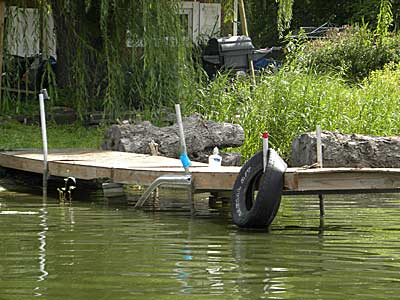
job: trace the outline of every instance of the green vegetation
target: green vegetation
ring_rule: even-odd
[[[56,125],[50,123],[47,128],[48,142],[49,149],[73,148],[88,149],[99,149],[102,140],[103,132],[102,128],[87,128],[78,124],[70,125]],[[42,139],[40,126],[34,125],[24,125],[17,122],[9,121],[1,124],[0,147],[1,150],[8,150],[26,148],[42,148]]]
[[[362,4],[352,4],[342,11],[341,21],[358,21],[365,25],[348,27],[346,31],[332,32],[327,39],[308,41],[290,40],[285,44],[289,52],[281,70],[268,70],[257,75],[255,87],[249,78],[236,78],[231,74],[221,74],[211,83],[197,63],[199,52],[184,34],[177,13],[180,1],[136,0],[123,1],[118,8],[112,0],[92,1],[42,1],[41,9],[46,12],[51,5],[57,25],[59,52],[57,81],[51,72],[46,73],[50,84],[51,105],[66,105],[75,109],[81,116],[92,110],[99,110],[115,118],[128,110],[138,110],[144,118],[158,124],[164,112],[178,102],[182,104],[184,114],[199,113],[212,120],[241,123],[246,133],[246,142],[239,150],[247,159],[261,147],[260,131],[270,131],[270,144],[288,159],[292,137],[302,132],[314,130],[317,124],[326,130],[336,130],[346,133],[360,133],[380,135],[398,134],[400,128],[400,105],[397,100],[400,90],[400,36],[396,29],[399,23],[400,7],[391,0],[369,0]],[[299,13],[300,7],[310,6],[318,23],[327,17],[326,13],[317,17],[320,6],[316,1],[249,1],[247,5],[250,18],[250,31],[255,33],[255,41],[264,42],[265,36],[277,38],[276,26],[273,35],[264,23],[265,19],[278,21],[280,30],[287,27],[293,14],[292,24],[300,25],[300,20],[311,20],[310,15]],[[49,148],[98,148],[101,142],[102,129],[87,129],[80,125],[66,126],[49,125]],[[0,148],[7,149],[41,147],[40,127],[7,123],[1,127]],[[20,94],[6,92],[0,100],[0,113],[13,114],[37,112],[37,107]],[[371,15],[357,15],[361,6],[375,9]],[[5,69],[11,68],[13,63],[5,53]],[[223,5],[230,11],[232,0],[224,0]],[[4,80],[6,87],[21,84]],[[328,5],[331,11],[337,9],[334,1]],[[12,29],[7,27],[6,34],[12,34]],[[25,1],[16,1],[23,8]],[[268,14],[268,18],[259,16]]]
[[[86,113],[97,110],[116,117],[127,110],[139,109],[145,112],[147,118],[158,119],[162,114],[162,106],[173,106],[174,102],[184,93],[180,80],[194,80],[191,56],[192,46],[182,29],[178,15],[180,7],[180,0],[161,1],[157,0],[131,0],[116,2],[111,0],[93,1],[46,0],[37,2],[40,13],[34,23],[35,31],[39,32],[45,15],[52,12],[57,30],[57,67],[55,75],[49,65],[40,80],[41,86],[47,81],[50,85],[49,90],[51,105],[68,106],[74,108],[82,118]],[[16,64],[13,56],[5,52],[4,67],[8,74],[13,74],[12,78],[6,77],[2,84],[7,88],[0,100],[0,113],[14,114],[21,111],[27,97],[22,93],[15,93],[16,88],[26,91],[27,87],[22,80],[25,67],[30,65],[27,59]],[[19,19],[26,23],[25,10],[20,10],[8,18]],[[16,36],[15,28],[11,26],[11,22],[6,23],[5,36]],[[27,8],[27,0],[14,0],[13,4],[23,8]],[[40,44],[41,53],[50,53],[42,41],[34,41]],[[36,85],[36,93],[40,89]]]
[[[322,126],[324,130],[336,130],[346,133],[360,133],[378,135],[390,135],[397,134],[400,130],[400,104],[398,97],[400,90],[400,70],[399,65],[388,66],[382,70],[373,72],[370,76],[357,85],[350,85],[338,75],[328,74],[319,74],[311,70],[306,71],[287,65],[275,75],[264,73],[259,76],[257,85],[253,88],[251,80],[246,79],[242,80],[232,81],[226,76],[221,76],[205,90],[200,90],[197,100],[188,104],[189,110],[199,112],[214,120],[240,123],[245,130],[246,136],[245,144],[239,149],[246,159],[261,148],[260,133],[265,130],[270,131],[270,144],[287,159],[290,153],[290,144],[294,136],[300,133],[308,131],[314,131],[317,124]]]
[[[349,27],[345,30],[340,32],[334,31],[330,32],[327,39],[319,39],[308,42],[294,44],[289,42],[289,48],[294,47],[294,54],[289,57],[293,64],[297,64],[300,70],[305,70],[312,69],[320,73],[333,73],[340,74],[349,81],[354,82],[361,81],[370,74],[371,71],[381,69],[388,63],[400,63],[400,33],[388,33],[384,35],[378,35],[364,26],[360,27]]]
[[[400,93],[400,65],[394,61],[398,61],[399,54],[397,36],[387,36],[383,41],[379,57],[389,57],[389,59],[377,60],[376,44],[368,42],[372,34],[366,30],[359,32],[351,30],[339,36],[335,35],[330,39],[308,42],[289,43],[290,53],[286,64],[278,71],[269,70],[257,75],[257,85],[253,86],[252,80],[243,77],[235,78],[229,74],[220,74],[215,81],[207,81],[204,77],[194,84],[192,80],[182,80],[181,84],[186,85],[183,90],[191,91],[183,95],[183,112],[188,115],[195,112],[203,114],[207,118],[219,121],[240,123],[246,132],[246,142],[239,150],[246,159],[261,148],[260,132],[266,130],[270,132],[270,145],[282,154],[285,159],[289,157],[291,140],[299,133],[315,130],[316,124],[321,125],[324,130],[336,130],[346,133],[360,133],[378,135],[394,135],[400,131],[400,103],[397,98]],[[98,148],[102,138],[102,129],[87,129],[79,125],[67,126],[49,125],[49,148]],[[23,148],[41,148],[40,128],[9,123],[4,128],[0,143],[0,148],[6,149]],[[345,71],[355,69],[354,67],[344,68],[347,63],[362,64],[358,69],[369,75],[364,77],[358,72]],[[341,56],[334,54],[340,51],[349,54]]]

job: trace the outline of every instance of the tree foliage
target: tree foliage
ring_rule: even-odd
[[[393,18],[392,7],[392,1],[390,0],[381,0],[379,13],[377,19],[377,26],[376,31],[378,35],[383,36],[387,35],[388,32],[394,20]]]
[[[278,13],[278,20],[277,25],[279,34],[282,36],[284,30],[289,28],[292,18],[293,11],[292,10],[294,0],[277,0],[275,1],[279,4]]]
[[[65,0],[55,2],[62,2],[65,9],[59,9],[58,13],[65,22],[67,31],[71,31],[73,40],[77,45],[76,49],[81,49],[80,53],[72,53],[74,58],[79,57],[81,69],[85,69],[83,73],[77,68],[71,74],[70,79],[74,80],[78,79],[80,83],[71,84],[71,87],[80,86],[86,99],[92,99],[97,102],[89,105],[102,106],[108,112],[120,112],[126,109],[150,107],[156,109],[175,102],[180,96],[182,70],[190,67],[190,45],[186,40],[180,24],[180,19],[176,17],[179,11],[180,1],[176,0],[165,1],[147,0],[127,0],[117,2],[113,0],[86,1],[82,4]],[[83,20],[94,23],[84,28],[91,28],[92,31],[85,32],[79,28]],[[73,13],[67,14],[63,13],[69,11]],[[102,99],[102,104],[97,101]]]
[[[125,0],[121,1],[109,0],[90,1],[50,0],[38,2],[43,6],[50,7],[55,19],[57,35],[58,66],[57,75],[58,96],[59,101],[67,102],[82,114],[92,110],[102,110],[113,115],[117,115],[129,109],[148,109],[156,115],[160,114],[162,107],[176,102],[186,94],[185,90],[190,90],[189,75],[193,70],[191,56],[192,45],[185,35],[180,22],[179,14],[180,0],[159,1],[155,0]],[[21,0],[16,5],[24,7],[26,2]]]
[[[160,1],[156,0],[86,0],[82,1],[60,0],[43,0],[36,2],[43,13],[52,13],[55,20],[57,36],[57,78],[56,82],[50,70],[46,74],[48,80],[54,88],[50,88],[53,104],[66,104],[73,107],[82,115],[88,111],[99,110],[116,115],[131,109],[138,109],[147,111],[157,118],[161,114],[163,106],[171,106],[176,102],[183,102],[194,95],[196,87],[200,87],[204,84],[201,80],[201,69],[195,67],[193,56],[197,55],[192,44],[185,35],[179,16],[181,0]],[[340,25],[359,22],[375,28],[378,37],[398,28],[400,16],[400,2],[389,0],[362,0],[358,1],[340,0],[245,0],[250,34],[256,46],[261,47],[276,45],[280,41],[278,33],[286,33],[301,26],[318,26],[328,21]],[[23,93],[13,94],[9,92],[0,100],[0,112],[16,110],[23,101]],[[234,0],[220,0],[223,6],[226,21],[232,21],[233,7]],[[25,8],[27,2],[23,0],[15,0],[11,3]],[[9,71],[13,62],[6,55],[5,68]],[[15,87],[15,82],[4,80],[5,87]],[[39,18],[34,24],[39,28],[41,22]],[[13,34],[6,30],[6,34]]]

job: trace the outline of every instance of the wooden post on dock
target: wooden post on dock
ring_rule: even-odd
[[[322,168],[323,166],[323,160],[322,149],[321,132],[321,128],[318,124],[316,127],[316,132],[317,150],[317,161],[318,167]]]
[[[3,44],[4,30],[4,23],[5,13],[5,9],[6,3],[5,5],[5,0],[0,0],[0,101],[2,98],[2,78],[3,54],[3,50],[4,42]]]
[[[317,149],[317,163],[319,168],[322,168],[323,166],[323,162],[322,143],[321,132],[321,128],[318,124],[316,127],[316,131]],[[325,215],[324,202],[323,195],[321,194],[319,194],[319,203],[320,215],[321,217]]]

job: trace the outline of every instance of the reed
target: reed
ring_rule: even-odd
[[[206,117],[219,121],[239,123],[244,129],[246,136],[244,145],[239,149],[244,158],[248,158],[261,148],[260,132],[267,130],[270,134],[270,141],[271,147],[277,149],[283,157],[288,158],[293,137],[303,132],[314,131],[317,124],[321,126],[323,130],[335,130],[345,133],[358,133],[378,135],[390,135],[397,134],[400,130],[400,117],[398,113],[400,105],[396,98],[400,91],[398,84],[400,69],[398,65],[389,66],[382,70],[374,72],[359,85],[350,85],[338,75],[330,74],[321,75],[314,71],[302,72],[288,64],[276,74],[264,73],[257,78],[257,85],[253,87],[250,79],[243,79],[233,80],[226,75],[220,77],[198,93],[197,97],[187,105],[189,110],[203,113]]]

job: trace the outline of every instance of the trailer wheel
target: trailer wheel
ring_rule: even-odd
[[[234,223],[238,226],[244,228],[257,228],[270,226],[279,208],[283,185],[283,175],[286,170],[287,166],[283,160],[273,149],[269,149],[268,154],[268,161],[265,173],[263,171],[263,156],[262,151],[257,153],[247,161],[241,170],[235,182],[232,195],[232,218]]]

